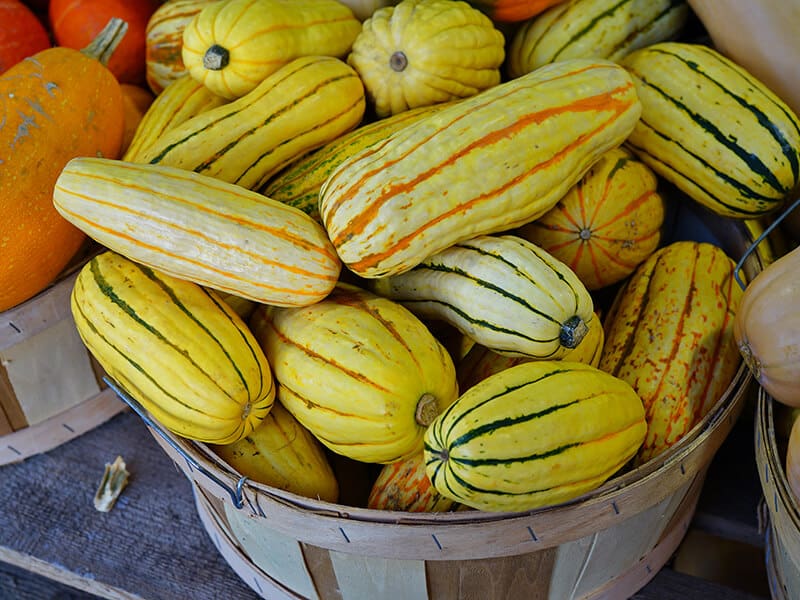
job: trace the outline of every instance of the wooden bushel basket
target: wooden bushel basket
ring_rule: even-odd
[[[192,482],[198,513],[214,543],[232,567],[252,589],[265,598],[362,600],[366,599],[439,599],[504,597],[553,600],[627,598],[645,585],[669,559],[685,535],[711,460],[731,430],[753,386],[750,371],[741,363],[734,379],[712,410],[673,447],[641,466],[608,480],[603,486],[569,502],[536,510],[510,513],[459,511],[440,513],[413,513],[375,510],[311,499],[247,480],[218,458],[206,445],[175,436],[165,430],[112,380],[109,385],[145,420],[154,438]],[[733,256],[744,256],[740,267],[750,279],[762,268],[759,252],[745,253],[751,242],[741,224],[711,220],[696,213],[687,240],[710,236]],[[684,226],[694,218],[691,212],[681,217]]]
[[[0,465],[17,462],[36,454],[50,450],[80,435],[104,422],[126,407],[102,381],[103,373],[81,341],[72,318],[69,298],[79,268],[84,260],[65,271],[55,283],[33,298],[0,314]]]
[[[769,519],[766,529],[766,564],[771,596],[776,600],[792,600],[800,589],[800,509],[792,494],[785,472],[785,452],[779,448],[775,429],[775,400],[759,386],[758,393],[755,438],[755,450],[759,476]]]

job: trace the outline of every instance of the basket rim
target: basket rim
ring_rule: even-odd
[[[620,496],[630,490],[645,487],[668,472],[680,472],[681,480],[697,471],[685,468],[698,448],[709,441],[721,427],[731,428],[741,409],[744,397],[752,382],[752,375],[744,363],[740,362],[739,368],[726,390],[711,410],[684,436],[670,448],[642,465],[609,480],[597,488],[566,502],[524,511],[495,512],[485,511],[461,511],[430,513],[416,513],[356,507],[306,497],[245,478],[216,455],[207,444],[180,437],[167,431],[156,432],[149,426],[151,433],[165,450],[175,458],[161,438],[163,434],[214,475],[233,488],[239,487],[251,512],[258,514],[259,500],[274,502],[303,511],[328,516],[379,524],[428,526],[479,523],[483,524],[569,511],[588,503],[612,503]],[[709,462],[727,432],[715,436],[720,438],[712,449],[689,466],[703,466]],[[178,466],[192,479],[199,479],[195,469],[182,460]],[[651,505],[670,494],[671,490],[665,485],[660,497],[652,497]]]

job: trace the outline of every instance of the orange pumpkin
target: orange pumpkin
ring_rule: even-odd
[[[118,22],[84,52],[62,47],[48,48],[34,55],[35,60],[23,60],[0,76],[0,95],[5,126],[0,129],[0,220],[0,312],[10,308],[34,296],[52,282],[82,245],[86,235],[61,217],[51,201],[55,182],[65,164],[75,156],[119,157],[124,125],[123,102],[119,84],[109,70],[95,58],[112,49],[119,37]]]
[[[479,9],[486,14],[494,21],[502,23],[511,23],[525,20],[539,14],[552,6],[559,4],[565,0],[466,0],[472,6]]]
[[[90,43],[112,17],[120,18],[128,24],[128,31],[109,61],[107,66],[120,82],[142,84],[145,80],[145,31],[149,18],[161,3],[157,0],[51,0],[49,6],[50,25],[55,39],[58,45],[76,49],[82,48]]]
[[[0,63],[0,73],[4,72],[23,59],[51,46],[50,38],[44,26],[31,9],[19,0],[0,0]]]
[[[570,267],[589,290],[597,290],[620,281],[629,275],[658,247],[665,215],[665,204],[657,189],[657,176],[643,163],[623,148],[615,148],[605,153],[582,178],[548,213],[521,228],[518,234],[541,247]]]

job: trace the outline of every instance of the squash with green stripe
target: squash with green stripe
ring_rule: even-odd
[[[295,161],[269,181],[260,191],[266,196],[298,208],[320,222],[319,207],[319,191],[326,180],[339,164],[362,150],[386,139],[395,132],[427,115],[432,114],[448,104],[442,103],[409,110],[362,125],[353,130],[338,137],[322,147]]]
[[[78,157],[69,162],[58,176],[53,193],[53,203],[62,216],[107,248],[171,275],[257,302],[285,306],[305,305],[319,301],[331,291],[338,280],[341,264],[323,228],[303,212],[244,188],[189,171],[161,165],[138,164],[104,158]]]
[[[434,487],[443,495],[463,504],[485,511],[523,511],[568,501],[596,488],[624,466],[637,451],[645,436],[646,424],[642,402],[629,384],[590,365],[564,361],[532,361],[511,367],[489,377],[462,393],[455,403],[437,417],[426,432],[424,451],[427,473]]]
[[[166,428],[178,435],[203,442],[222,444],[232,443],[247,436],[271,411],[275,395],[274,381],[267,359],[247,326],[216,293],[190,282],[169,276],[134,262],[114,252],[106,251],[92,258],[80,271],[71,294],[71,309],[80,338],[105,371]]]
[[[683,29],[691,12],[686,0],[572,0],[559,3],[533,18],[525,21],[515,32],[511,40],[507,62],[508,76],[515,78],[546,64],[572,58],[602,58],[618,61],[633,50],[677,37]]]
[[[445,321],[476,342],[500,354],[545,359],[558,359],[581,343],[594,316],[592,297],[573,271],[563,263],[533,243],[515,236],[482,236],[458,243],[428,258],[408,272],[374,280],[374,291],[401,303],[421,318]]]
[[[277,398],[308,430],[332,451],[355,460],[371,463],[389,463],[405,459],[422,450],[422,436],[433,418],[456,399],[458,393],[454,365],[447,351],[420,320],[399,304],[354,286],[340,283],[327,298],[312,306],[297,308],[258,307],[250,321],[250,326],[273,368],[278,385]]]
[[[143,151],[154,143],[170,129],[203,112],[217,107],[227,103],[225,99],[212,93],[204,86],[185,74],[168,84],[166,88],[157,95],[143,116],[122,159],[131,162],[146,162],[139,159]]]
[[[788,106],[762,83],[742,68],[713,49],[703,45],[675,42],[663,42],[633,52],[621,61],[634,77],[637,93],[642,105],[642,116],[627,141],[627,145],[658,174],[675,185],[695,201],[721,216],[739,219],[754,218],[777,210],[797,185],[800,174],[800,121]]]
[[[372,146],[339,165],[320,190],[320,213],[327,231],[341,259],[354,273],[370,279],[405,272],[430,256],[458,242],[486,234],[504,231],[537,218],[553,206],[603,153],[625,141],[639,117],[640,108],[632,80],[625,70],[612,62],[576,59],[547,65],[531,73],[459,101],[402,129],[382,144]]]
[[[734,317],[741,302],[742,292],[734,277],[735,263],[719,246],[704,242],[678,241],[660,248],[641,264],[618,291],[605,319],[605,341],[598,368],[629,382],[644,402],[648,425],[647,436],[636,458],[638,464],[644,463],[676,444],[715,406],[732,381],[741,362],[733,331]]]
[[[357,126],[363,117],[365,106],[364,88],[356,72],[341,60],[323,55],[295,59],[265,79],[254,89],[244,96],[198,115],[171,129],[141,153],[141,162],[171,166],[197,172],[251,189],[257,189],[282,168],[308,152],[320,147]]]

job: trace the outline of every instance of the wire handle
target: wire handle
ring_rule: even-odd
[[[195,470],[201,473],[228,493],[235,507],[240,510],[244,505],[242,488],[248,479],[245,475],[238,479],[234,488],[209,471],[177,444],[167,432],[146,410],[139,402],[128,394],[121,386],[108,376],[103,376],[103,380],[116,394],[122,400],[154,431],[168,444]]]
[[[800,205],[800,197],[794,200],[790,206],[786,209],[771,223],[765,229],[753,242],[745,251],[737,263],[734,272],[734,276],[736,281],[743,290],[746,288],[746,284],[740,277],[740,273],[743,269],[744,263],[761,241],[763,241],[781,222],[781,221]]]

